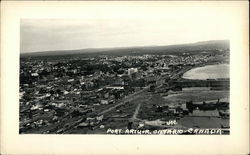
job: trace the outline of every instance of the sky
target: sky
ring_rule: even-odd
[[[219,40],[228,39],[229,29],[224,14],[218,11],[218,9],[212,10],[201,10],[185,12],[180,10],[166,10],[163,8],[153,12],[149,12],[154,10],[142,9],[140,13],[131,15],[131,13],[127,15],[123,14],[122,13],[119,19],[119,10],[116,16],[102,15],[99,13],[89,18],[42,18],[38,19],[26,18],[21,19],[20,28],[20,49],[21,53],[61,50],[68,50],[90,48],[117,47],[142,46],[161,45],[168,45],[210,40]],[[124,9],[123,13],[127,11]],[[179,11],[182,13],[177,13]]]

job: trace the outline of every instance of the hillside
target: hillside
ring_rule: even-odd
[[[214,50],[229,49],[229,41],[227,40],[214,40],[212,41],[203,41],[194,43],[186,44],[171,45],[163,46],[148,46],[128,47],[107,48],[90,48],[86,49],[70,50],[50,51],[39,52],[29,53],[25,53],[21,54],[21,57],[30,56],[49,56],[64,55],[85,54],[89,55],[96,54],[104,54],[117,55],[138,54],[162,54],[171,53],[173,54],[179,52],[185,52],[189,51],[198,52],[202,50]]]

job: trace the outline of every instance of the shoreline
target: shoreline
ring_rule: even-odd
[[[229,72],[230,70],[230,64],[224,63],[215,63],[211,64],[204,64],[198,65],[182,74],[181,78],[187,80],[200,80],[215,79],[226,79],[230,78]],[[213,77],[215,78],[211,77],[213,78],[209,77],[202,77],[202,74],[206,74],[204,73],[201,71],[202,72],[197,72],[197,70],[203,70],[203,68],[207,67],[209,67],[207,68],[216,66],[219,65],[224,65],[222,66],[226,65],[225,66],[227,65],[229,69],[228,68],[228,73],[225,73],[229,75],[226,78],[225,75],[222,75],[222,77]],[[200,74],[201,77],[200,77],[194,74]],[[216,75],[218,73],[213,73],[210,75],[214,75],[212,74]],[[184,75],[188,73],[189,74],[191,75],[186,75],[186,76]],[[196,76],[193,76],[194,75]]]

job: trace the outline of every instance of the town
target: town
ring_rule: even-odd
[[[183,52],[175,54],[138,54],[118,55],[106,54],[90,55],[33,57],[31,56],[21,57],[20,66],[20,133],[69,134],[107,134],[107,129],[142,129],[149,130],[174,128],[183,129],[191,127],[195,128],[223,128],[224,133],[228,133],[229,125],[229,100],[225,100],[229,95],[229,78],[198,80],[186,79],[182,77],[184,73],[194,68],[210,65],[219,64],[229,64],[229,53],[228,49],[218,49],[216,52],[207,50],[200,51],[195,54],[188,52]],[[212,98],[205,98],[198,94],[192,98],[193,92],[204,92],[218,94],[209,96]],[[171,125],[165,123],[171,120],[176,120],[177,122]],[[211,126],[204,124],[205,119],[209,119]],[[178,99],[173,97],[179,95]],[[193,124],[189,122],[197,122]]]

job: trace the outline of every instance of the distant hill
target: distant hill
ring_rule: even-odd
[[[203,41],[194,43],[186,44],[171,45],[163,46],[148,46],[128,47],[107,48],[90,48],[86,49],[70,50],[47,51],[42,52],[26,53],[21,54],[21,57],[30,56],[49,56],[64,55],[85,54],[90,55],[95,54],[101,54],[118,55],[139,54],[162,54],[171,53],[173,54],[179,52],[195,51],[208,50],[214,50],[229,49],[229,40],[213,40],[211,41]]]

